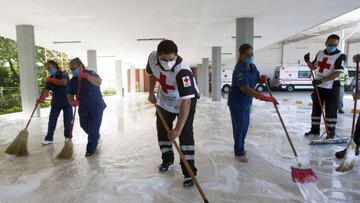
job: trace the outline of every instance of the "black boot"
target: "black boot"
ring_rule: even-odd
[[[324,139],[334,139],[335,137],[335,132],[331,131],[330,130],[327,134],[326,138]]]
[[[311,129],[309,132],[305,133],[306,138],[307,137],[310,136],[320,136],[320,130],[319,129],[317,130]]]
[[[165,162],[167,163],[163,162],[159,167],[159,172],[165,172],[169,170],[173,167],[173,162]]]
[[[186,177],[184,178],[183,187],[185,188],[189,188],[195,185],[194,184],[194,183],[191,177]]]

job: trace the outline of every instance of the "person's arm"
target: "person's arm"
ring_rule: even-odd
[[[70,82],[70,83],[67,90],[67,99],[69,104],[74,107],[79,106],[79,103],[78,98],[74,98],[76,94],[76,87],[74,87],[73,83]],[[78,80],[80,79],[79,77]]]
[[[304,59],[307,64],[307,65],[311,70],[315,70],[317,67],[315,65],[316,60],[317,56],[315,58],[311,63],[310,58],[310,53],[308,53],[304,55]]]
[[[321,81],[322,82],[330,81],[335,79],[340,76],[341,72],[336,71],[336,72],[331,73],[329,76],[325,77],[322,78]]]
[[[169,137],[172,141],[173,140],[180,135],[189,115],[191,104],[191,99],[183,99],[180,104],[180,108],[176,125],[174,129],[169,133]]]
[[[148,101],[153,104],[157,103],[156,102],[156,97],[154,93],[154,89],[156,84],[156,78],[153,74],[152,70],[149,64],[149,58],[147,63],[146,70],[147,75],[148,73],[149,79],[149,88],[150,86],[149,92]],[[149,57],[150,58],[151,54]]]
[[[45,87],[42,91],[42,93],[36,101],[37,104],[39,104],[45,101],[46,98],[49,94],[49,89],[48,89]]]
[[[100,86],[102,82],[102,79],[94,72],[90,73],[92,74],[85,72],[81,72],[79,76],[81,79],[85,79],[89,81],[92,85],[96,86]]]
[[[252,97],[256,98],[259,94],[260,93],[254,90],[254,89],[247,85],[243,85],[245,86],[241,86],[240,89],[242,92]]]

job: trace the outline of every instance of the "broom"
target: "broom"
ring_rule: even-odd
[[[318,178],[314,172],[311,168],[303,168],[301,163],[300,162],[296,151],[288,132],[281,115],[279,110],[276,104],[274,103],[273,103],[281,123],[286,135],[297,162],[297,167],[293,166],[291,168],[291,172],[292,178],[295,183],[312,183],[317,182]],[[267,82],[265,82],[267,90],[268,90],[270,96],[273,97],[271,91]]]
[[[186,169],[190,175],[195,184],[195,185],[199,192],[202,198],[205,203],[209,203],[209,202],[206,197],[204,192],[201,187],[197,179],[189,165],[186,159],[179,146],[175,140],[172,141],[172,142],[175,146],[175,147],[179,154],[181,160],[185,166]],[[164,126],[168,134],[170,131],[169,127],[166,122],[158,106],[155,104],[157,114],[159,115],[160,119]]]
[[[28,129],[29,126],[35,112],[39,104],[37,101],[33,110],[25,128],[19,132],[19,133],[12,143],[9,146],[6,150],[5,152],[10,155],[21,156],[26,156],[29,154],[28,151],[27,145],[28,135],[29,134],[27,129]],[[47,85],[47,83],[45,83],[45,86],[40,95],[42,95],[44,92]]]
[[[66,139],[65,144],[61,151],[56,157],[57,159],[64,160],[68,160],[72,158],[73,154],[73,149],[72,134],[75,121],[76,114],[77,108],[77,106],[75,106],[74,110],[73,117],[71,125],[71,131],[70,129],[71,137],[68,139]],[[79,100],[79,96],[81,84],[81,79],[79,76],[78,81],[78,87],[76,97],[77,100]]]
[[[356,145],[353,140],[355,132],[356,108],[357,110],[357,98],[356,99],[355,97],[354,103],[353,118],[352,125],[352,129],[351,133],[352,133],[351,139],[348,144],[346,150],[345,154],[345,158],[344,160],[336,170],[336,171],[340,172],[344,172],[352,170],[354,166],[355,160],[355,155]],[[354,62],[356,62],[356,72],[355,93],[356,97],[359,97],[358,96],[358,83],[359,75],[358,77],[359,72],[359,68],[360,54],[358,54],[354,56]]]

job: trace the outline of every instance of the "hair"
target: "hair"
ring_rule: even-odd
[[[241,61],[241,56],[242,56],[244,55],[246,51],[251,50],[254,48],[249,44],[242,44],[239,48],[239,56],[237,64],[239,64]]]
[[[73,59],[72,59],[69,64],[70,64],[70,68],[72,68],[73,65],[81,65],[85,70],[85,67],[81,60],[77,57]]]
[[[159,55],[164,54],[176,54],[177,56],[178,52],[178,49],[176,44],[171,40],[164,40],[160,42],[157,48],[157,52]]]
[[[54,66],[57,70],[60,70],[60,68],[58,64],[58,63],[53,60],[48,60],[45,65],[49,64],[50,65]]]
[[[331,39],[340,40],[340,37],[339,36],[335,34],[331,34],[330,37],[329,35],[326,41],[329,41]]]

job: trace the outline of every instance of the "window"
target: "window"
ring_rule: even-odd
[[[311,78],[311,75],[310,71],[298,71],[298,78]]]

